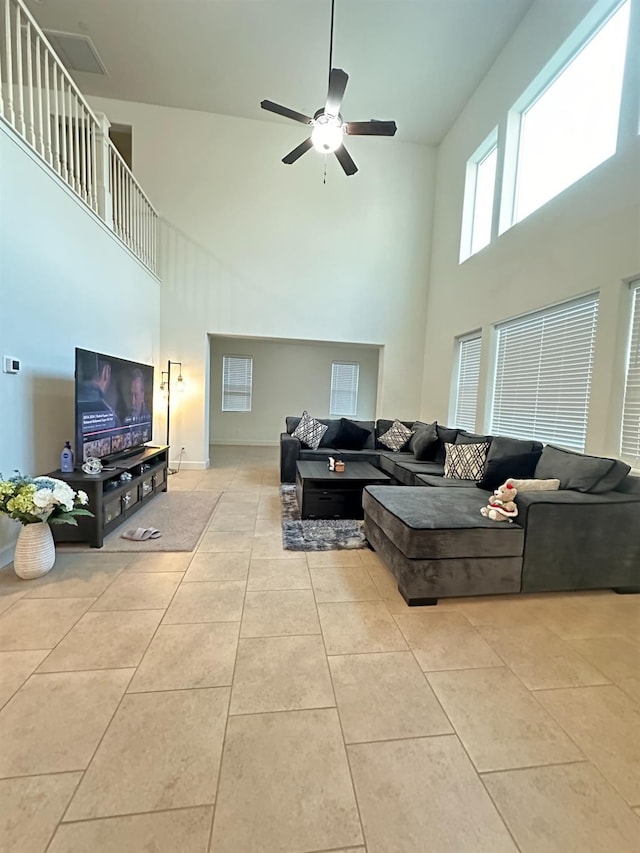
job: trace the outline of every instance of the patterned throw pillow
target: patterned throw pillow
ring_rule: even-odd
[[[317,450],[321,440],[328,427],[311,417],[306,410],[302,414],[300,421],[292,434],[295,437],[312,450]]]
[[[490,446],[490,441],[476,444],[455,444],[445,443],[444,478],[472,480],[478,481],[482,479],[488,451]]]
[[[378,441],[394,452],[399,451],[407,444],[412,435],[412,431],[401,422],[395,418],[391,427],[383,434],[379,436]]]

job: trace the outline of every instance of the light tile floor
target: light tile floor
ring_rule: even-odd
[[[289,553],[280,547],[277,449],[213,447],[210,471],[184,471],[170,479],[170,490],[224,490],[196,552],[151,554],[60,553],[54,570],[43,581],[20,582],[9,567],[0,571],[0,850],[4,853],[322,853],[466,853],[509,851],[528,853],[628,853],[640,851],[640,596],[618,596],[609,592],[444,600],[435,608],[407,609],[390,574],[372,551]]]

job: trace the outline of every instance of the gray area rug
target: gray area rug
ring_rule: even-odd
[[[364,536],[362,520],[321,520],[313,519],[301,520],[295,492],[295,485],[287,484],[281,486],[280,493],[283,546],[285,550],[300,551],[319,551],[367,548],[368,544]]]
[[[160,494],[153,498],[147,506],[129,517],[125,522],[104,539],[102,552],[139,552],[192,551],[209,521],[222,493],[218,491],[174,491]],[[124,531],[139,527],[154,527],[161,531],[161,538],[142,541],[133,541],[121,538]],[[64,546],[57,546],[61,551]]]

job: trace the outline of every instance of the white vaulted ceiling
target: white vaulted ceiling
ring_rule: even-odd
[[[285,121],[260,109],[260,100],[269,99],[311,115],[325,100],[328,73],[330,0],[26,0],[40,27],[90,36],[109,76],[72,72],[84,94],[199,110],[267,121]],[[440,141],[534,0],[336,0],[333,65],[345,69],[350,77],[342,111],[352,120],[396,119],[400,140],[432,144]]]

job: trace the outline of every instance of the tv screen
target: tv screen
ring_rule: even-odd
[[[153,381],[153,366],[76,348],[75,385],[76,419],[76,459],[83,461],[90,457],[101,458],[122,455],[150,441],[152,437]]]

